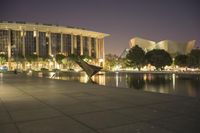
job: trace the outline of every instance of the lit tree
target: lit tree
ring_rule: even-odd
[[[105,69],[112,70],[118,63],[118,56],[116,55],[111,54],[107,54],[105,57]]]
[[[133,67],[137,67],[140,72],[141,66],[142,68],[145,64],[145,52],[142,48],[137,45],[131,48],[126,56],[127,60],[128,60],[128,64]]]
[[[188,57],[187,62],[187,66],[190,68],[197,68],[198,67],[198,63],[197,58],[193,55],[189,54]]]
[[[82,55],[79,57],[88,63],[94,59],[90,56],[88,55],[87,55]]]
[[[66,66],[67,66],[68,69],[73,69],[76,64],[74,61],[68,58],[66,58],[62,60],[62,63]]]
[[[125,68],[129,65],[128,64],[127,62],[128,62],[126,58],[118,58],[118,64],[122,67],[120,68]]]
[[[178,65],[180,67],[187,67],[187,60],[188,56],[186,55],[178,55],[176,56],[174,61],[175,65]]]
[[[62,61],[65,57],[66,59],[66,56],[62,54],[56,54],[55,58],[56,62],[60,65],[62,64]]]
[[[161,70],[165,69],[163,68],[168,65],[169,67],[172,63],[172,59],[169,53],[164,50],[160,49],[154,49],[146,53],[146,56],[147,62],[156,67],[157,70],[161,69]]]
[[[66,65],[69,70],[71,69],[71,70],[76,68],[78,66],[76,62],[77,61],[79,57],[75,54],[71,54],[69,55],[64,59],[62,61],[63,64]]]
[[[4,54],[0,54],[0,65],[6,64],[5,63],[7,60],[8,59],[6,55]]]
[[[30,64],[30,69],[32,65],[32,63],[33,63],[37,61],[38,59],[38,55],[34,54],[30,55],[28,55],[27,54],[26,59]]]
[[[188,56],[187,63],[188,63],[188,67],[190,67],[195,68],[200,67],[200,49],[193,49]]]

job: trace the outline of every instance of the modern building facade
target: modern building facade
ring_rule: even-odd
[[[54,57],[57,54],[63,54],[67,56],[71,54],[82,55],[87,55],[92,57],[98,61],[99,65],[103,65],[105,53],[104,52],[104,38],[110,35],[98,32],[91,31],[82,28],[62,26],[47,24],[34,23],[16,22],[12,22],[2,21],[0,24],[0,53],[7,54],[9,61],[15,56],[21,56],[26,57],[35,54],[39,56],[44,58],[50,56]]]
[[[195,46],[195,42],[197,41],[193,40],[185,43],[179,43],[169,40],[164,40],[157,43],[155,41],[151,41],[149,40],[136,37],[130,40],[130,47],[132,47],[136,45],[137,45],[144,49],[146,52],[151,50],[154,49],[163,49],[173,55],[176,54],[186,54],[190,53],[190,52]]]
[[[130,48],[136,45],[140,46],[143,50],[148,51],[149,51],[155,48],[156,44],[156,42],[149,40],[137,37],[136,37],[132,39],[131,39],[129,44],[130,46]]]

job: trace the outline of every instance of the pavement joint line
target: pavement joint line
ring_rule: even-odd
[[[39,119],[27,120],[15,121],[13,122],[19,123],[23,123],[32,122],[36,121],[45,120],[56,118],[62,117],[60,116],[51,116],[53,117],[40,118]]]
[[[23,93],[32,97],[41,103],[46,105],[53,109],[54,109],[59,112],[63,114],[65,116],[72,119],[73,120],[86,127],[97,133],[101,133],[100,132],[93,128],[82,122],[67,114],[62,111],[57,109],[57,108],[42,101],[36,97],[30,94],[25,91],[20,89],[19,87],[14,87],[17,89],[23,92]]]
[[[10,118],[12,121],[12,122],[15,126],[15,128],[16,128],[18,133],[22,133],[21,132],[18,126],[17,125],[17,124],[13,119],[10,113],[2,100],[0,98],[0,100],[2,104],[5,109],[5,110],[8,114]]]

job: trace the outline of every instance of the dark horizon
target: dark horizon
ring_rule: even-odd
[[[123,52],[124,49],[129,47],[129,40],[134,37],[140,37],[158,42],[158,41],[167,39],[172,40],[178,42],[186,42],[192,40],[197,40],[196,44],[200,47],[200,1],[196,0],[170,0],[166,1],[162,0],[154,0],[150,1],[144,0],[109,0],[104,2],[99,0],[94,1],[90,0],[81,1],[77,0],[70,1],[60,0],[45,1],[33,0],[2,0],[0,7],[0,20],[9,21],[19,21],[32,22],[56,24],[63,26],[71,26],[80,27],[95,31],[100,32],[111,34],[111,36],[105,39],[105,49],[106,53],[111,53],[119,55]]]

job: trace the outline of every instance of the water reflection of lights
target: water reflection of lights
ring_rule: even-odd
[[[115,75],[116,83],[116,87],[120,86],[119,85],[119,76],[117,71],[116,73],[116,77]]]
[[[153,78],[151,74],[148,74],[147,77],[147,78],[150,82]]]
[[[81,73],[80,80],[80,82],[85,83],[87,83],[89,79],[89,77],[85,74],[87,73]]]
[[[27,74],[28,76],[32,76],[32,70],[28,70]]]
[[[145,73],[143,78],[145,82],[147,79],[147,75]]]
[[[193,77],[193,75],[186,75],[192,78],[189,79],[191,80],[184,80],[181,78],[185,76],[184,75],[172,74],[153,74],[149,73],[143,74],[125,73],[115,72],[117,73],[112,73],[100,72],[92,77],[92,80],[96,83],[100,85],[104,85],[118,87],[132,88],[136,88],[139,87],[139,89],[152,92],[165,93],[169,93],[182,94],[195,97],[195,96],[199,96],[200,94],[198,90],[200,81],[199,83],[199,78],[200,76],[195,76],[195,79],[191,77]],[[85,72],[63,72],[65,73],[61,73],[55,77],[56,80],[58,76],[58,79],[75,81],[79,81],[84,83],[88,83],[88,77]],[[49,77],[53,77],[51,76],[56,73],[50,72],[51,73],[48,73]]]
[[[93,76],[92,79],[92,80],[100,85],[106,85],[105,80],[105,72],[99,72],[99,73]]]
[[[0,73],[0,79],[2,82],[3,78],[3,73]]]
[[[173,72],[172,77],[173,90],[175,90],[176,78],[176,76]]]

